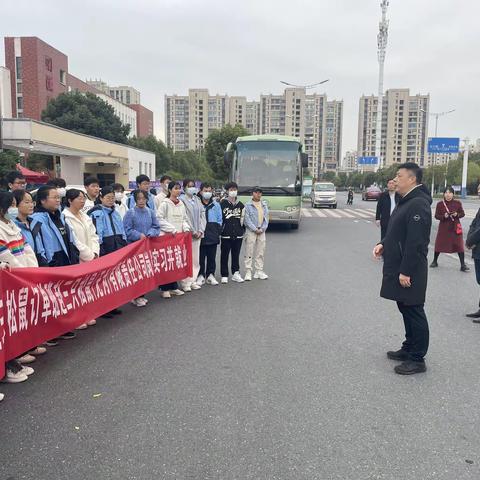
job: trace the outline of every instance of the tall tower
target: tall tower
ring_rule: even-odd
[[[375,155],[378,160],[378,168],[382,167],[384,163],[384,159],[381,158],[382,123],[383,105],[383,93],[384,71],[384,66],[388,36],[388,25],[389,23],[386,17],[389,0],[382,0],[380,5],[382,10],[382,18],[379,24],[379,32],[377,36],[379,70],[378,85],[378,100],[377,107],[376,130]]]

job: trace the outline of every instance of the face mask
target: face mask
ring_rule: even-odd
[[[163,186],[163,188],[165,192],[168,192],[168,188],[169,182],[168,183],[164,183]]]
[[[236,190],[231,190],[228,192],[228,196],[231,198],[236,198],[238,193],[238,191]]]
[[[18,208],[16,207],[10,207],[8,210],[8,215],[12,220],[16,218],[18,215]]]
[[[115,192],[115,200],[118,201],[122,201],[124,197],[124,196],[123,192]]]
[[[208,200],[210,200],[212,197],[212,192],[203,192],[202,195],[203,199]]]
[[[197,188],[195,187],[188,187],[186,190],[188,195],[192,196],[196,194],[197,192]]]
[[[58,193],[61,198],[65,197],[66,193],[66,188],[60,187],[62,188],[58,188],[57,191]]]

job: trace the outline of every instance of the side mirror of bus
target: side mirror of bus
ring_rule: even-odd
[[[307,168],[308,166],[308,154],[302,152],[301,154],[301,158],[302,168]]]
[[[228,151],[224,153],[224,165],[229,168],[230,168],[232,159],[232,155],[230,151],[229,153]]]

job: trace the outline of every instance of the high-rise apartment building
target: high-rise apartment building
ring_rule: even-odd
[[[357,170],[358,169],[357,160],[357,152],[355,151],[347,151],[344,156],[341,169],[346,172],[352,172]]]
[[[124,86],[113,87],[108,85],[107,83],[101,80],[87,80],[87,83],[92,86],[98,90],[102,91],[111,97],[120,102],[127,105],[134,104],[140,104],[140,92],[136,89],[134,87]]]
[[[337,169],[340,165],[343,110],[343,101],[327,101],[326,95],[316,94],[307,94],[304,88],[287,88],[282,95],[260,95],[260,101],[249,101],[243,96],[210,96],[207,89],[190,89],[188,96],[165,96],[165,114],[166,144],[175,150],[197,149],[203,147],[205,140],[213,129],[220,129],[226,124],[234,125],[239,124],[245,127],[249,134],[279,134],[299,137],[305,145],[305,150],[309,157],[309,166],[313,175],[317,176],[325,171]]]
[[[381,158],[383,166],[389,166],[395,163],[414,162],[424,167],[427,161],[429,95],[419,95],[411,96],[409,89],[389,89],[383,98],[382,113],[381,148]],[[376,127],[378,96],[361,96],[359,106],[358,137],[358,156],[375,156]]]
[[[12,116],[11,88],[11,75],[9,69],[4,67],[0,67],[0,117],[5,118],[11,118]]]

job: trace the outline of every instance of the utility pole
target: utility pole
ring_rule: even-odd
[[[469,139],[468,137],[464,139],[464,149],[463,162],[462,179],[461,198],[464,199],[466,198],[467,192],[466,186],[467,184],[468,162],[469,152]]]
[[[383,115],[383,95],[384,73],[384,66],[388,36],[388,30],[389,22],[386,17],[389,0],[382,0],[380,5],[382,10],[382,18],[379,24],[379,32],[377,36],[377,41],[378,51],[377,53],[379,66],[378,87],[377,115],[376,122],[375,157],[377,157],[377,169],[383,167],[383,160],[381,156],[382,119]]]

